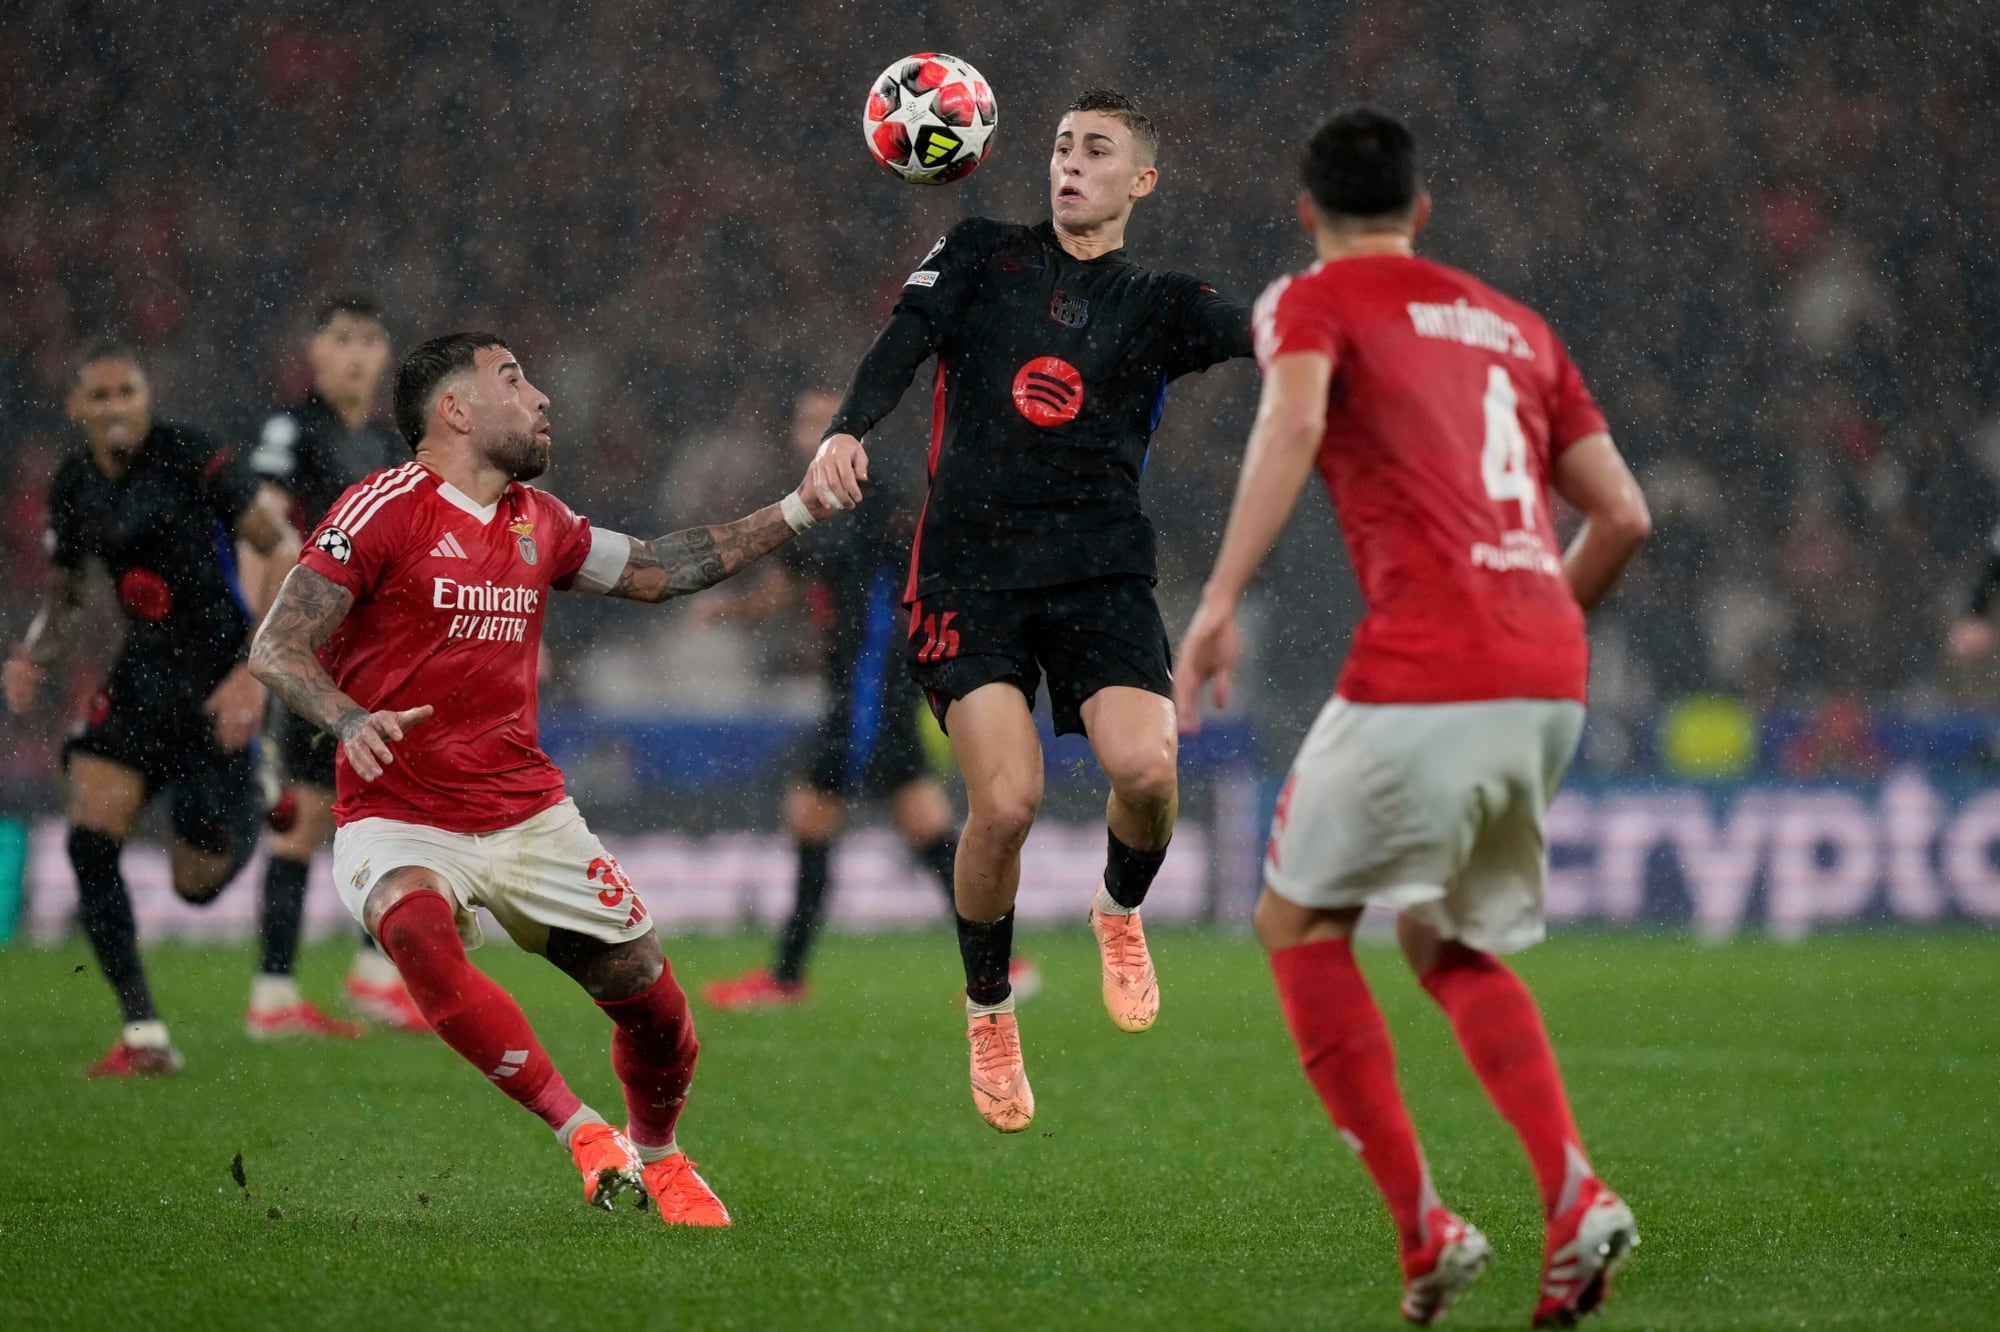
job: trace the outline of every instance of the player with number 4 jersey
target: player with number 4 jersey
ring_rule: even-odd
[[[1304,1068],[1334,1121],[1383,1194],[1399,1232],[1406,1318],[1430,1324],[1472,1283],[1491,1256],[1486,1239],[1439,1201],[1398,1090],[1388,1031],[1352,956],[1351,935],[1366,903],[1395,909],[1405,957],[1445,1012],[1484,1089],[1526,1147],[1542,1197],[1548,1237],[1536,1326],[1567,1326],[1602,1303],[1612,1274],[1638,1239],[1631,1212],[1590,1168],[1534,999],[1499,957],[1543,938],[1544,816],[1580,737],[1587,669],[1583,611],[1603,597],[1650,528],[1644,501],[1565,348],[1535,313],[1466,274],[1416,256],[1412,244],[1431,207],[1418,182],[1415,137],[1396,119],[1361,108],[1328,120],[1306,147],[1299,210],[1320,262],[1271,286],[1254,310],[1254,334],[1265,386],[1221,552],[1183,646],[1176,696],[1184,728],[1195,726],[1205,683],[1225,706],[1237,652],[1234,609],[1315,466],[1329,488],[1368,607],[1334,694],[1300,747],[1275,813],[1255,919]],[[1559,545],[1548,497],[1552,487],[1585,516],[1566,553]]]

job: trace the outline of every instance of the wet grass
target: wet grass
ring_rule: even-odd
[[[240,1030],[249,951],[161,947],[152,954],[157,990],[190,1067],[179,1079],[106,1086],[75,1076],[112,1036],[111,1002],[81,948],[0,950],[0,1326],[11,1328],[1019,1327],[1394,1327],[1398,1284],[1387,1217],[1299,1076],[1255,947],[1232,936],[1159,933],[1166,1008],[1154,1033],[1122,1037],[1102,1017],[1086,933],[1027,939],[1049,982],[1023,1019],[1041,1116],[1025,1135],[994,1136],[970,1110],[947,937],[827,941],[806,1009],[700,1019],[705,1055],[682,1139],[739,1219],[730,1232],[669,1232],[648,1212],[591,1212],[554,1141],[434,1039],[377,1035],[345,1045],[253,1046]],[[1974,1327],[1998,1320],[1990,1176],[2000,1161],[2000,938],[1943,935],[1699,946],[1679,940],[1575,936],[1530,952],[1519,965],[1543,1000],[1593,1156],[1636,1209],[1645,1238],[1600,1324],[1606,1328]],[[1398,1038],[1405,1082],[1442,1194],[1493,1238],[1499,1262],[1448,1321],[1464,1328],[1524,1327],[1540,1265],[1539,1227],[1525,1162],[1458,1059],[1440,1018],[1386,950],[1365,958]],[[492,947],[479,960],[519,996],[575,1088],[608,1112],[618,1105],[601,1017],[535,958]],[[676,969],[690,985],[763,959],[762,939],[678,940]],[[303,968],[309,992],[333,993],[345,950],[316,948]]]

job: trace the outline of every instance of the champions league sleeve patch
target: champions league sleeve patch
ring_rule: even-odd
[[[342,565],[349,564],[352,553],[351,542],[347,534],[339,527],[326,527],[314,540],[315,547]]]

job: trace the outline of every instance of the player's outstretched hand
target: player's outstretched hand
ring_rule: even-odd
[[[1225,608],[1204,600],[1198,609],[1184,637],[1176,663],[1174,693],[1180,731],[1192,735],[1200,730],[1200,711],[1203,686],[1213,681],[1212,697],[1218,710],[1228,706],[1233,672],[1240,649],[1233,607]]]
[[[1948,643],[1950,655],[1959,660],[1982,658],[1992,653],[1995,646],[1995,632],[1991,623],[1983,616],[1968,616],[1955,622],[1951,628]]]
[[[402,740],[409,728],[431,717],[434,710],[431,705],[422,705],[415,708],[364,713],[357,709],[337,723],[344,751],[353,770],[364,782],[373,782],[394,762],[391,745]]]
[[[16,715],[24,715],[33,709],[45,672],[32,661],[25,650],[17,646],[10,654],[4,666],[4,692],[8,709]]]
[[[245,749],[260,729],[266,705],[267,695],[265,688],[250,672],[247,663],[233,669],[204,702],[203,709],[211,718],[219,745],[228,753]]]
[[[799,489],[800,495],[817,521],[841,509],[854,507],[862,501],[862,486],[868,479],[868,459],[860,440],[850,434],[836,434],[827,437],[821,444]]]

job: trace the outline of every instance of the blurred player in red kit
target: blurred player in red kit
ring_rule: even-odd
[[[1543,939],[1544,813],[1572,756],[1583,724],[1587,661],[1583,611],[1600,601],[1651,528],[1645,502],[1565,348],[1536,314],[1465,274],[1413,255],[1413,239],[1430,215],[1412,133],[1396,118],[1356,108],[1321,125],[1303,155],[1300,212],[1320,262],[1271,286],[1256,307],[1253,329],[1265,381],[1227,531],[1181,653],[1176,695],[1183,728],[1195,727],[1204,684],[1225,707],[1237,652],[1235,607],[1317,465],[1333,500],[1367,606],[1335,693],[1302,744],[1277,805],[1255,919],[1305,1071],[1339,1130],[1382,1191],[1399,1232],[1407,1319],[1428,1325],[1474,1280],[1491,1255],[1484,1236],[1441,1205],[1397,1087],[1389,1033],[1352,955],[1351,938],[1365,902],[1396,909],[1401,947],[1424,987],[1444,1010],[1483,1088],[1527,1148],[1548,1221],[1544,1279],[1535,1325],[1566,1327],[1601,1304],[1613,1273],[1638,1239],[1631,1211],[1591,1170],[1534,999],[1497,956]],[[1586,520],[1565,554],[1558,548],[1547,496],[1552,485]]]
[[[605,1207],[622,1191],[643,1188],[669,1223],[730,1225],[729,1214],[678,1147],[674,1132],[699,1052],[686,999],[665,962],[645,905],[564,792],[563,776],[538,746],[536,666],[549,591],[562,589],[657,603],[713,586],[840,506],[828,497],[789,495],[734,524],[689,529],[648,541],[594,528],[553,497],[524,483],[544,473],[551,457],[548,403],[498,336],[461,332],[425,342],[401,363],[395,385],[395,423],[416,458],[353,485],[322,518],[252,645],[252,670],[305,721],[337,736],[334,877],[344,902],[393,962],[425,1019],[446,1043],[554,1130],[582,1172],[586,1201]],[[578,982],[613,1022],[612,1063],[623,1085],[630,1123],[620,1134],[572,1093],[511,997],[467,960],[466,946],[480,941],[474,906],[485,906],[524,949],[541,954]]]

